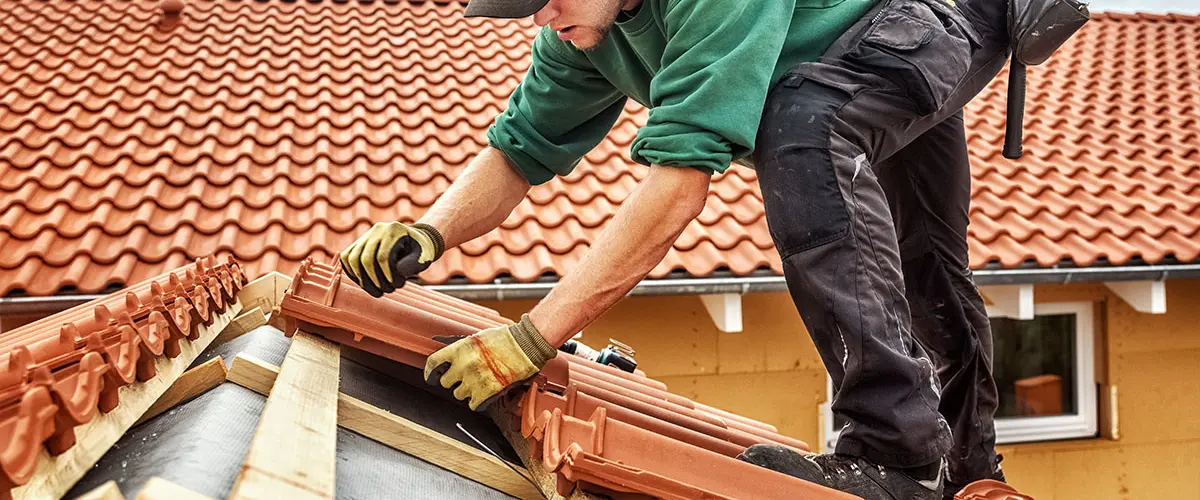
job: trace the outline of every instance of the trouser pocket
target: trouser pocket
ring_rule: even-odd
[[[919,0],[894,0],[884,7],[864,33],[857,46],[850,50],[846,58],[890,81],[911,99],[920,114],[925,115],[938,111],[966,77],[971,64],[973,51],[979,47],[978,36],[964,16],[953,7],[938,3],[946,0],[931,0],[927,3]]]
[[[849,225],[848,213],[838,182],[830,146],[836,113],[849,99],[849,95],[842,91],[795,75],[774,90],[769,97],[760,128],[755,154],[755,162],[769,230],[782,258],[837,240],[847,234]]]

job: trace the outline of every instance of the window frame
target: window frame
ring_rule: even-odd
[[[1052,302],[1035,304],[1034,316],[1072,314],[1076,316],[1075,347],[1075,389],[1077,414],[1066,415],[996,418],[996,444],[1009,444],[1095,437],[1099,431],[1099,414],[1097,390],[1095,348],[1096,340],[1094,302]],[[832,397],[832,379],[826,375],[826,401],[820,404],[822,424],[821,451],[831,452],[841,429],[834,429],[834,420],[830,405]]]

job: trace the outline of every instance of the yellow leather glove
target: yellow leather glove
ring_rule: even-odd
[[[408,225],[398,222],[381,223],[374,224],[370,230],[341,252],[340,257],[343,270],[353,281],[374,297],[378,297],[402,287],[408,278],[412,278],[429,267],[444,252],[444,242],[439,232],[431,226],[419,223]]]
[[[424,373],[425,380],[431,384],[439,383],[442,387],[453,390],[454,397],[459,400],[469,400],[470,409],[477,410],[483,408],[506,389],[535,375],[558,352],[535,330],[526,313],[519,323],[486,329],[459,340],[437,351],[428,357]]]

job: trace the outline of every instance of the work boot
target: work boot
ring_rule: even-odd
[[[1003,454],[997,454],[993,466],[993,471],[991,475],[983,479],[992,479],[1003,483],[1007,483],[1005,475],[1001,466],[1003,458]],[[962,484],[952,481],[946,481],[943,496],[943,500],[953,500],[956,494],[964,488],[970,483]]]
[[[862,458],[836,454],[804,455],[784,446],[762,444],[750,446],[736,458],[740,460],[837,490],[857,495],[868,500],[941,500],[943,491],[943,478],[944,460],[920,467],[908,469],[893,468],[876,465]]]
[[[989,478],[1002,482],[1007,482],[1001,465],[1003,458],[1002,454],[997,453],[992,476]]]

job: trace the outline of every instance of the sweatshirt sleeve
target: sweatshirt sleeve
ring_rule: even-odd
[[[660,70],[651,81],[651,108],[646,125],[640,129],[631,149],[632,159],[644,165],[688,166],[711,172],[724,172],[732,161],[746,156],[752,151],[761,115],[776,63],[786,39],[796,0],[667,0],[665,19],[667,39]]]
[[[583,157],[603,140],[622,112],[627,98],[597,71],[585,55],[555,37],[554,32],[545,27],[533,41],[531,64],[526,75],[510,97],[507,109],[497,117],[487,133],[488,145],[503,152],[511,165],[532,185],[544,183],[559,175],[569,174]]]

